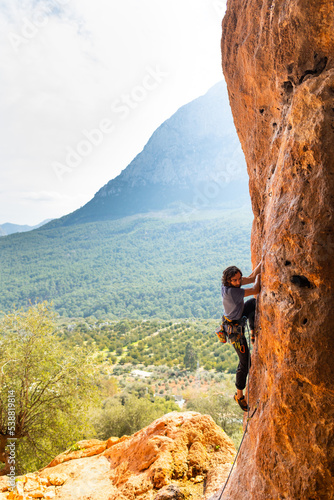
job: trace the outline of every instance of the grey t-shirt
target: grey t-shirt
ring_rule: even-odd
[[[227,287],[222,284],[222,298],[224,311],[224,315],[230,320],[239,320],[242,316],[244,305],[244,301],[245,289],[241,288],[233,287]]]

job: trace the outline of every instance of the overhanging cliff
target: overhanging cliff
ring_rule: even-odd
[[[334,499],[334,393],[333,389],[334,349],[333,321],[334,245],[333,213],[334,209],[334,5],[332,1],[312,0],[229,0],[223,24],[222,45],[222,61],[235,123],[247,162],[254,218],[252,237],[252,252],[253,264],[263,257],[262,291],[259,298],[258,323],[258,337],[252,358],[250,399],[253,407],[259,401],[258,409],[251,422],[236,467],[223,499]]]

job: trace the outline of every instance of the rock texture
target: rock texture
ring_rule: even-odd
[[[262,291],[259,298],[258,318],[258,337],[252,362],[250,398],[253,407],[259,399],[259,408],[251,422],[235,470],[222,499],[334,499],[334,394],[333,390],[334,346],[333,324],[334,242],[333,220],[334,206],[334,3],[328,0],[229,0],[223,24],[222,45],[222,59],[234,120],[247,162],[254,218],[252,237],[252,254],[253,264],[263,257]]]
[[[51,498],[61,500],[197,500],[207,498],[217,491],[226,478],[235,454],[234,444],[214,422],[211,417],[192,412],[179,413],[173,412],[159,419],[144,429],[130,437],[112,438],[105,442],[95,440],[79,442],[69,450],[55,458],[47,467],[37,473],[31,474],[18,478],[17,492],[9,492],[9,482],[7,477],[0,478],[0,499],[13,500],[29,500],[33,498]]]

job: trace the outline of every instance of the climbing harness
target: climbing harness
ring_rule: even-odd
[[[225,316],[223,316],[222,321],[221,327],[215,330],[220,342],[225,343],[230,343],[235,345],[241,352],[245,352],[244,347],[240,345],[240,340],[243,335],[244,337],[244,329],[247,321],[247,317],[243,316],[240,320],[230,320]],[[243,350],[240,348],[243,347]]]
[[[250,421],[253,417],[256,412],[258,407],[259,401],[257,401],[256,405],[251,415],[250,416],[249,395],[249,378],[250,360],[250,356],[249,354],[248,365],[248,369],[247,392],[247,404],[248,408],[247,413],[247,421],[245,429],[238,449],[236,455],[229,473],[219,497],[218,496],[217,500],[221,500],[233,470],[239,454],[242,445],[244,440],[244,438],[247,432],[249,423]],[[247,325],[248,336],[248,340],[250,343],[250,330],[248,324]],[[247,322],[247,317],[246,320]]]

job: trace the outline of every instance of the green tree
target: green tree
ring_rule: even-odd
[[[124,435],[130,435],[143,428],[161,416],[172,411],[181,411],[174,401],[166,401],[165,398],[157,398],[153,403],[149,397],[138,398],[133,395],[124,394],[123,396],[111,398],[106,401],[104,408],[96,414],[95,427],[99,438],[105,440],[112,436],[116,437],[120,437]]]
[[[198,356],[196,350],[195,350],[190,342],[188,342],[185,349],[184,362],[185,367],[190,370],[193,371],[196,369],[197,365]]]
[[[9,438],[16,438],[16,474],[39,468],[49,460],[75,442],[86,437],[92,430],[87,419],[87,408],[97,397],[97,390],[95,382],[95,370],[91,355],[82,347],[76,346],[68,350],[57,334],[54,321],[55,317],[49,304],[45,302],[32,307],[27,311],[17,311],[6,316],[1,320],[0,377],[0,459],[5,465],[0,473],[8,473],[9,459],[7,444]]]
[[[239,445],[242,432],[242,421],[240,417],[240,409],[235,405],[233,400],[221,394],[211,393],[198,396],[188,401],[185,408],[188,410],[210,415],[216,423],[217,425],[221,426],[226,433],[233,439],[236,446]]]

